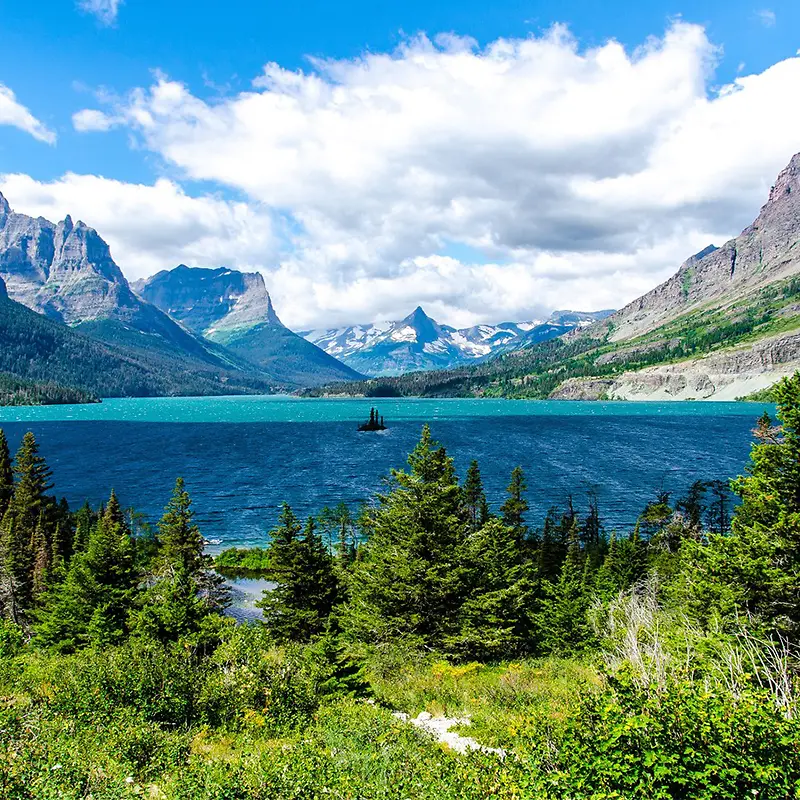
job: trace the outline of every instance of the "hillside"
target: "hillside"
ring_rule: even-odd
[[[195,361],[169,357],[158,348],[149,353],[102,342],[33,311],[9,298],[0,279],[0,371],[3,383],[9,388],[7,402],[16,402],[21,390],[32,389],[31,384],[47,384],[46,393],[37,395],[37,402],[63,402],[62,398],[78,401],[95,397],[224,394],[264,391],[274,388],[267,380],[251,373],[246,374],[233,369],[219,370]]]
[[[602,321],[554,340],[526,347],[475,366],[349,385],[341,389],[353,393],[437,396],[496,396],[569,399],[733,399],[764,389],[800,367],[800,165],[799,153],[779,175],[755,222],[721,248],[709,247],[687,260],[670,279]]]
[[[181,265],[172,270],[162,272],[136,285],[139,295],[191,330],[253,364],[268,374],[274,380],[291,388],[313,386],[328,382],[358,379],[364,376],[287,328],[278,319],[261,273],[243,273],[233,270],[191,268]]]

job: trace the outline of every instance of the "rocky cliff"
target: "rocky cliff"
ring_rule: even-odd
[[[241,272],[224,268],[214,269],[192,268],[182,265],[170,270],[161,272],[135,286],[142,297],[192,330],[263,369],[277,380],[290,384],[307,387],[327,382],[358,379],[362,375],[284,326],[275,311],[261,274]]]
[[[800,266],[800,177],[800,154],[796,154],[779,175],[764,206],[755,221],[736,238],[729,241],[719,248],[711,247],[688,259],[669,280],[621,309],[609,318],[605,325],[614,341],[626,340],[655,329],[669,320],[707,304],[722,308],[742,300],[768,284],[797,273]]]

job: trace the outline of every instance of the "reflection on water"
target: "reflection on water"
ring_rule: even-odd
[[[252,621],[262,619],[262,611],[256,607],[256,603],[260,600],[264,591],[270,591],[276,587],[277,583],[261,578],[227,578],[226,583],[230,588],[231,604],[226,613],[238,622]]]

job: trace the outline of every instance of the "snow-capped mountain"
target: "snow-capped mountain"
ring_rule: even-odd
[[[494,325],[484,324],[462,329],[441,325],[425,314],[420,306],[411,315],[398,322],[380,322],[339,328],[302,331],[301,335],[354,369],[373,376],[395,375],[417,370],[441,369],[483,358],[557,336],[601,318],[611,312],[584,312],[556,311],[546,320],[532,320],[525,322],[505,322]]]

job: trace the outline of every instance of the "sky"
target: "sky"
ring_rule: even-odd
[[[57,220],[69,214],[98,229],[130,281],[182,264],[262,271],[281,319],[296,330],[402,318],[419,304],[438,320],[455,326],[535,319],[554,309],[593,310],[620,307],[669,277],[687,257],[711,243],[721,244],[753,221],[779,171],[800,148],[800,2],[788,0],[605,1],[445,0],[281,2],[257,0],[0,0],[0,189],[16,211]]]

